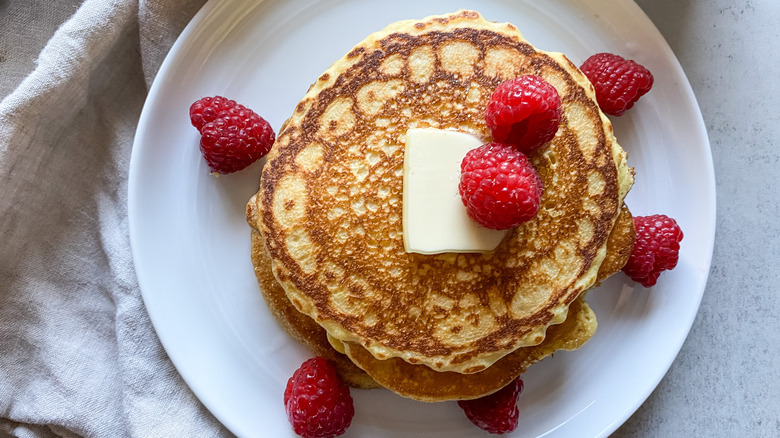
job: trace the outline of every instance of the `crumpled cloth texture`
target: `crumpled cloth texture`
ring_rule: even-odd
[[[177,372],[159,342],[143,303],[132,263],[127,218],[127,177],[134,133],[148,89],[169,48],[206,0],[86,0],[70,19],[59,28],[39,56],[34,71],[0,103],[0,341],[0,434],[24,437],[217,437],[230,435],[193,394]]]

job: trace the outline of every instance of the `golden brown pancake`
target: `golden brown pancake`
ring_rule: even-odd
[[[276,278],[297,310],[309,315],[335,339],[359,345],[377,359],[400,358],[411,364],[423,364],[435,370],[477,374],[516,349],[541,343],[549,326],[563,322],[570,305],[594,283],[607,250],[607,241],[633,178],[624,153],[615,140],[609,120],[598,109],[591,84],[564,55],[539,51],[525,41],[513,25],[490,23],[471,10],[454,14],[399,22],[367,38],[325,72],[310,89],[285,125],[267,158],[258,193],[250,201],[259,213],[252,226],[263,234]],[[494,252],[485,254],[414,255],[404,251],[402,221],[402,181],[404,137],[410,127],[428,127],[459,130],[491,138],[484,122],[484,103],[500,82],[525,74],[537,74],[555,86],[561,96],[563,116],[557,136],[529,157],[546,185],[537,217],[511,231]]]
[[[406,397],[428,402],[474,398],[492,393],[510,382],[522,373],[532,364],[560,349],[573,350],[581,346],[594,334],[596,327],[596,317],[581,295],[573,304],[564,323],[550,327],[543,342],[536,346],[520,348],[501,359],[485,371],[469,375],[450,372],[436,372],[423,365],[411,365],[399,359],[377,360],[359,345],[348,343],[350,358],[335,350],[327,339],[327,332],[309,317],[297,311],[290,302],[282,288],[273,276],[271,264],[261,235],[254,229],[251,234],[251,258],[259,285],[271,312],[287,333],[307,347],[316,355],[327,358],[333,361],[341,378],[351,386],[363,389],[385,387]],[[624,206],[608,240],[608,251],[599,271],[600,282],[622,269],[633,247],[635,233],[632,217],[628,208]],[[250,203],[247,212],[247,220],[251,224],[257,212]],[[369,371],[370,375],[357,366],[352,361]]]
[[[367,389],[381,387],[374,380],[352,362],[349,358],[333,349],[327,339],[327,332],[307,315],[301,313],[292,305],[281,287],[274,277],[271,268],[271,263],[263,244],[261,235],[253,230],[251,234],[252,261],[255,274],[263,296],[271,312],[277,321],[287,333],[310,350],[314,355],[323,357],[332,361],[336,367],[338,373],[344,382],[353,387]]]
[[[576,350],[592,337],[597,327],[596,316],[585,301],[585,292],[570,307],[566,320],[562,323],[548,327],[544,341],[538,345],[520,348],[503,357],[486,370],[473,374],[463,374],[451,372],[437,372],[424,365],[412,365],[398,358],[383,360],[375,359],[365,348],[353,343],[344,343],[347,356],[374,379],[378,384],[405,397],[427,402],[478,398],[497,391],[526,371],[529,366],[560,350]],[[633,218],[625,204],[608,239],[608,252],[598,272],[598,283],[620,271],[627,261],[633,247],[635,236]]]
[[[545,341],[536,346],[522,347],[503,357],[491,366],[481,372],[470,374],[436,371],[424,365],[413,365],[399,358],[378,360],[359,344],[344,342],[347,354],[356,364],[362,368],[382,386],[405,397],[427,402],[473,399],[488,395],[500,389],[524,372],[529,366],[561,349],[574,350],[582,346],[595,332],[597,324],[596,317],[581,295],[569,308],[570,315],[563,323],[551,326],[547,331]]]
[[[626,264],[630,256],[633,249],[636,235],[633,218],[627,206],[624,204],[607,241],[607,255],[599,268],[597,278],[597,282],[594,287],[615,273],[619,272]]]

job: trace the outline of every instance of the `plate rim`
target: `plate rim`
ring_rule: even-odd
[[[140,143],[150,124],[150,112],[162,91],[164,79],[180,60],[182,46],[227,5],[241,2],[237,0],[225,1],[209,0],[196,14],[175,41],[157,72],[144,104],[135,133],[128,175],[127,201],[130,244],[133,262],[142,298],[157,336],[177,371],[202,404],[226,427],[235,434],[242,428],[235,423],[219,404],[205,398],[199,384],[175,352],[174,342],[164,328],[163,317],[155,306],[150,304],[155,301],[148,295],[152,287],[148,283],[145,267],[140,267],[139,255],[142,251],[143,242],[139,242],[138,203],[142,172],[138,164],[139,154],[143,147]],[[597,436],[607,436],[627,421],[648,398],[669,370],[679,354],[697,316],[706,287],[713,256],[717,216],[717,201],[713,159],[705,123],[689,80],[677,58],[660,32],[640,7],[633,0],[621,0],[619,6],[631,8],[654,32],[655,44],[664,51],[665,58],[671,61],[679,76],[684,81],[682,85],[695,109],[697,136],[702,138],[706,144],[707,161],[703,163],[707,177],[709,214],[712,224],[706,240],[708,247],[703,259],[705,267],[702,284],[697,293],[695,311],[690,313],[675,343],[674,354],[668,356],[659,375],[645,381],[645,389],[635,406],[627,406],[622,413]],[[591,0],[595,3],[604,2],[600,0]]]

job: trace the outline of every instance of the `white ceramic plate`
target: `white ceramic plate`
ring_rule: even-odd
[[[676,218],[685,232],[678,268],[662,275],[658,285],[648,291],[618,274],[588,296],[600,322],[596,336],[577,352],[560,352],[529,369],[524,378],[526,389],[519,399],[520,425],[512,436],[606,436],[626,420],[654,389],[675,358],[689,330],[703,294],[713,249],[715,210],[714,178],[708,141],[698,107],[683,71],[658,31],[635,4],[626,0],[550,1],[444,1],[309,0],[265,1],[226,0],[209,2],[186,29],[171,50],[154,83],[140,119],[130,167],[129,204],[131,240],[138,278],[149,313],[165,349],[189,386],[218,419],[239,436],[292,436],[282,405],[283,384],[309,353],[283,334],[267,310],[258,291],[249,257],[249,229],[244,220],[245,203],[257,188],[260,163],[234,175],[212,178],[198,150],[198,134],[188,121],[188,106],[200,97],[218,94],[234,98],[266,117],[277,130],[318,75],[365,36],[393,21],[468,8],[479,10],[489,20],[514,22],[539,49],[564,52],[577,64],[594,52],[609,51],[639,60],[655,74],[655,87],[630,111],[614,121],[617,135],[638,175],[627,201],[635,215],[664,213]],[[481,432],[467,421],[455,403],[426,404],[400,398],[385,390],[352,391],[357,412],[347,436],[402,436],[453,437],[477,435]]]

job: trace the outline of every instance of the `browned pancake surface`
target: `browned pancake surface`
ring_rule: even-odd
[[[551,326],[547,331],[545,339],[540,345],[520,348],[500,359],[486,370],[473,374],[464,374],[449,372],[437,372],[424,365],[413,365],[397,358],[378,360],[362,347],[353,343],[345,343],[348,356],[383,386],[403,396],[427,402],[476,398],[489,394],[503,387],[524,372],[528,367],[559,350],[574,350],[582,346],[595,332],[597,325],[596,317],[585,301],[583,294],[570,306],[566,321],[559,325]],[[625,205],[608,239],[608,252],[599,271],[599,282],[620,271],[625,264],[633,246],[635,233],[632,216]]]
[[[607,241],[607,255],[599,268],[596,285],[612,275],[620,271],[626,264],[632,252],[636,235],[632,214],[626,205],[624,204]]]
[[[529,366],[561,349],[572,350],[577,349],[593,335],[597,325],[595,316],[582,296],[572,303],[569,309],[571,316],[561,324],[552,326],[548,329],[545,341],[538,345],[520,348],[501,358],[489,368],[474,374],[464,374],[453,372],[440,372],[423,365],[413,365],[399,358],[377,360],[366,349],[355,343],[345,343],[348,355],[353,361],[363,368],[381,385],[403,396],[421,401],[432,402],[478,398],[496,391],[505,386],[525,371]]]
[[[318,79],[281,132],[266,164],[258,194],[251,201],[261,214],[253,225],[265,237],[275,275],[297,309],[312,317],[335,338],[361,345],[379,359],[399,357],[410,363],[422,363],[436,370],[475,374],[515,349],[540,343],[549,325],[563,322],[569,305],[595,282],[597,271],[606,253],[606,242],[631,181],[623,152],[614,140],[611,126],[595,104],[589,82],[564,56],[537,51],[510,25],[489,24],[472,11],[398,24],[368,38]],[[412,127],[431,127],[467,131],[490,138],[482,116],[489,93],[503,80],[529,73],[542,76],[558,89],[564,110],[563,122],[555,139],[530,156],[546,186],[538,216],[510,233],[495,252],[487,254],[444,254],[436,256],[405,253],[402,234],[403,152],[405,132]]]
[[[264,247],[262,239],[259,233],[254,230],[251,234],[251,252],[255,275],[266,303],[277,321],[289,335],[309,349],[315,355],[330,359],[335,365],[339,375],[349,386],[365,389],[380,387],[374,380],[344,355],[334,350],[328,342],[326,331],[309,317],[301,313],[291,304],[284,291],[274,277],[271,268],[271,262]]]
[[[577,349],[592,336],[596,328],[596,318],[582,296],[571,306],[565,322],[548,329],[544,342],[537,346],[521,348],[499,360],[485,371],[468,375],[450,372],[436,372],[423,365],[412,365],[399,359],[377,360],[358,344],[346,343],[351,359],[368,371],[370,375],[357,366],[345,355],[334,350],[327,338],[327,332],[309,317],[299,312],[290,302],[282,288],[273,276],[271,264],[260,234],[253,230],[251,234],[251,258],[261,291],[270,311],[288,334],[311,350],[313,354],[327,358],[334,362],[342,379],[351,386],[364,389],[375,388],[383,386],[406,397],[429,402],[475,398],[489,394],[503,387],[526,370],[529,366],[560,349],[571,350]],[[634,236],[633,219],[628,209],[624,206],[608,240],[608,253],[599,271],[599,282],[621,270],[633,246]],[[256,212],[251,203],[246,213],[250,224]],[[371,376],[376,376],[379,381],[374,380]]]

